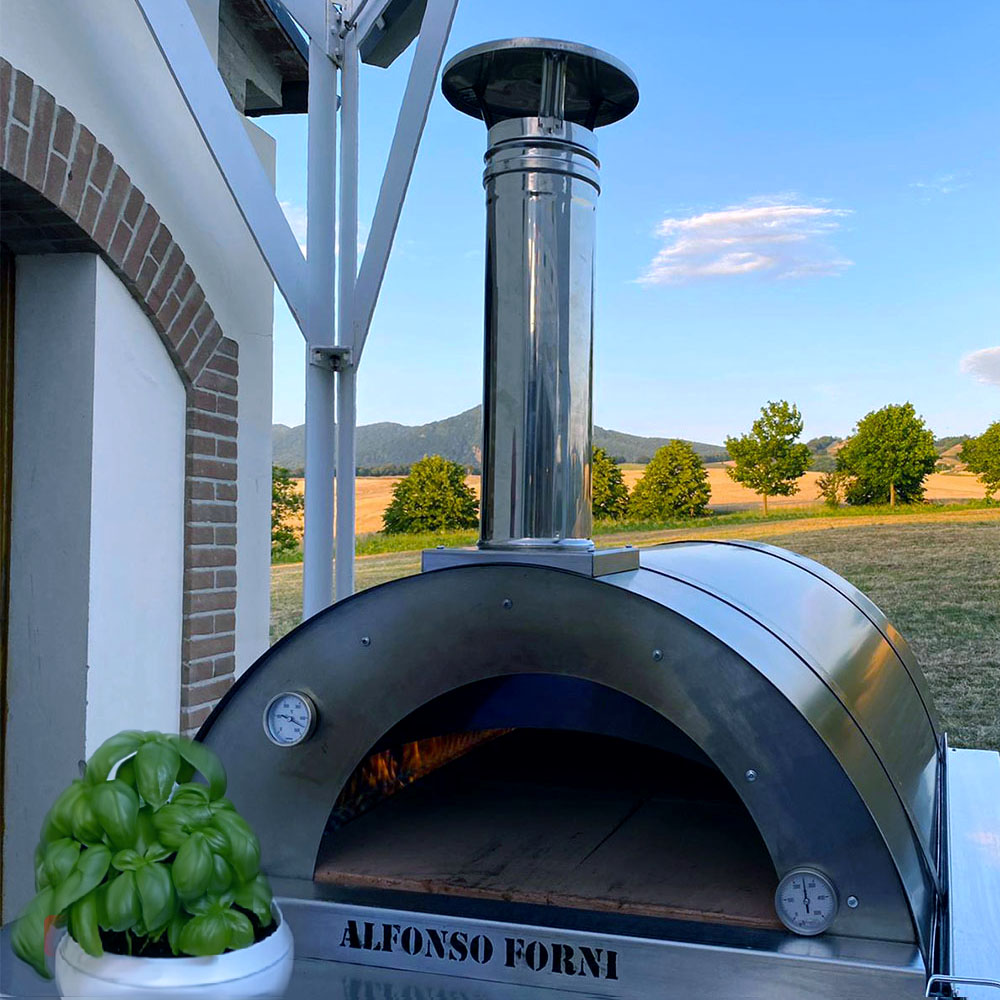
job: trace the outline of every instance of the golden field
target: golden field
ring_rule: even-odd
[[[392,488],[402,477],[359,477],[356,484],[357,533],[380,531],[382,527],[382,514],[392,497]],[[955,501],[970,499],[982,499],[985,495],[984,487],[973,474],[964,472],[931,473],[926,482],[926,500]],[[751,506],[760,502],[755,493],[730,480],[723,465],[714,465],[707,468],[711,490],[711,505],[716,508],[735,508]],[[781,506],[797,506],[819,502],[819,494],[816,483],[821,473],[807,472],[799,481],[799,491],[789,497],[774,497],[769,500],[769,508]],[[630,490],[642,475],[642,467],[628,466],[623,469],[623,476]],[[479,495],[479,476],[469,476],[465,481]],[[303,480],[297,478],[294,482],[300,492],[303,488]]]

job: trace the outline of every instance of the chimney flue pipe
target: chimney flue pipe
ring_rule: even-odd
[[[635,107],[639,95],[630,71],[607,54],[571,43],[532,39],[517,39],[478,46],[457,55],[445,69],[443,88],[448,100],[462,111],[484,119],[489,127],[484,178],[487,204],[487,229],[481,531],[480,548],[591,547],[591,500],[593,288],[596,202],[600,190],[594,128],[622,118]]]

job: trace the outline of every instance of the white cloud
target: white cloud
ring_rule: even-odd
[[[962,371],[972,376],[976,381],[1000,387],[1000,346],[977,350],[966,355],[961,359],[960,366]]]
[[[963,170],[941,175],[930,179],[912,182],[910,186],[919,190],[926,194],[932,193],[947,195],[968,186],[966,179],[969,171]]]
[[[837,275],[854,263],[839,255],[826,239],[841,226],[840,219],[849,214],[849,210],[806,204],[792,196],[753,199],[742,204],[687,217],[667,217],[657,226],[656,233],[666,241],[638,281],[648,284],[674,283],[699,278],[759,273],[778,278],[790,278]]]

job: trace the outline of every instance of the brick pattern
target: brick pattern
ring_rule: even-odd
[[[187,393],[184,602],[180,727],[183,732],[194,732],[234,680],[235,654],[238,385],[238,344],[224,335],[191,268],[163,220],[112,154],[93,134],[32,79],[0,57],[0,159],[4,197],[4,240],[17,251],[21,235],[33,247],[44,246],[48,252],[87,250],[100,253],[148,315],[180,373]]]

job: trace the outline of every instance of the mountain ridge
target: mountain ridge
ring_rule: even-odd
[[[370,469],[386,466],[409,466],[427,454],[438,454],[469,467],[478,467],[481,460],[481,407],[477,405],[458,414],[422,425],[407,425],[386,421],[358,426],[356,442],[357,464],[359,468]],[[673,439],[666,437],[646,437],[608,429],[594,425],[594,445],[605,449],[612,457],[625,462],[645,462],[662,446]],[[298,472],[304,465],[305,442],[304,425],[293,426],[274,424],[272,428],[273,463]],[[691,445],[704,461],[721,461],[727,457],[724,446],[690,440]]]

